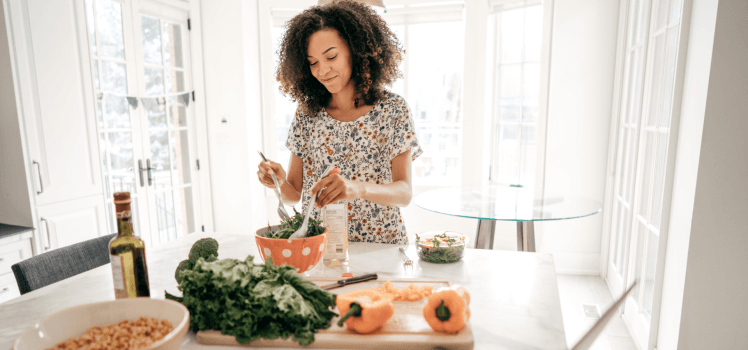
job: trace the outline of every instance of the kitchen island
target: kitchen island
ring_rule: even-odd
[[[405,267],[399,248],[404,246],[370,243],[350,243],[350,262],[348,267],[329,268],[320,263],[306,275],[313,276],[341,277],[342,272],[351,272],[355,275],[376,271],[382,281],[392,278],[448,279],[461,283],[471,294],[471,323],[476,349],[567,349],[553,259],[549,254],[468,249],[461,261],[449,264],[434,264],[418,260],[413,244],[408,246],[407,251],[414,263],[412,267]],[[11,349],[16,336],[39,320],[51,314],[77,305],[114,299],[111,268],[108,264],[26,294],[0,305],[0,350]],[[146,252],[152,298],[164,299],[164,289],[177,294],[174,272],[179,262],[187,258],[192,243],[201,238],[212,237],[219,241],[219,259],[231,258],[242,259],[253,254],[256,263],[261,263],[253,235],[244,235],[215,233],[211,234],[199,233],[183,237]],[[197,344],[194,333],[190,332],[185,338],[181,349],[197,349],[208,348]]]

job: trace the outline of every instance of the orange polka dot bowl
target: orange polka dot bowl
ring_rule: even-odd
[[[257,230],[255,238],[259,253],[264,262],[268,257],[272,257],[273,262],[277,267],[286,264],[292,266],[300,273],[310,270],[321,260],[326,247],[328,237],[326,228],[324,233],[319,235],[305,238],[291,239],[278,239],[264,237],[269,229],[267,227]],[[272,231],[278,231],[278,226],[271,226]]]

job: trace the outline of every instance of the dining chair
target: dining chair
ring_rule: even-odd
[[[610,307],[607,310],[603,315],[579,341],[573,346],[571,350],[588,350],[597,338],[602,332],[621,306],[630,292],[631,292],[636,284],[635,280],[625,293]]]
[[[110,262],[109,251],[109,242],[116,234],[109,235],[100,237],[53,250],[22,261],[11,266],[13,272],[21,294],[24,294],[106,264]]]

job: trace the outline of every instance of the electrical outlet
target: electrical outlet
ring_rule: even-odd
[[[585,318],[598,319],[601,317],[600,313],[599,308],[597,305],[589,304],[582,304],[582,310]]]

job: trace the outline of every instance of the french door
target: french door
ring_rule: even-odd
[[[183,235],[194,232],[201,219],[199,182],[197,174],[194,110],[191,100],[190,42],[188,32],[189,6],[170,6],[163,2],[139,0],[85,0],[93,72],[100,147],[110,230],[116,232],[112,192],[131,191],[134,228],[150,246],[157,246]]]
[[[664,255],[662,251],[666,238],[661,232],[663,224],[668,218],[662,214],[669,212],[669,198],[665,197],[666,171],[673,160],[669,155],[670,151],[673,118],[678,118],[673,111],[675,97],[679,44],[681,40],[681,20],[683,0],[629,0],[626,12],[625,58],[620,100],[615,179],[607,280],[614,293],[621,294],[626,287],[636,280],[637,286],[627,299],[624,308],[624,317],[637,344],[643,349],[652,349],[656,344],[656,334],[651,328],[658,322],[657,316],[662,280],[658,268]]]

